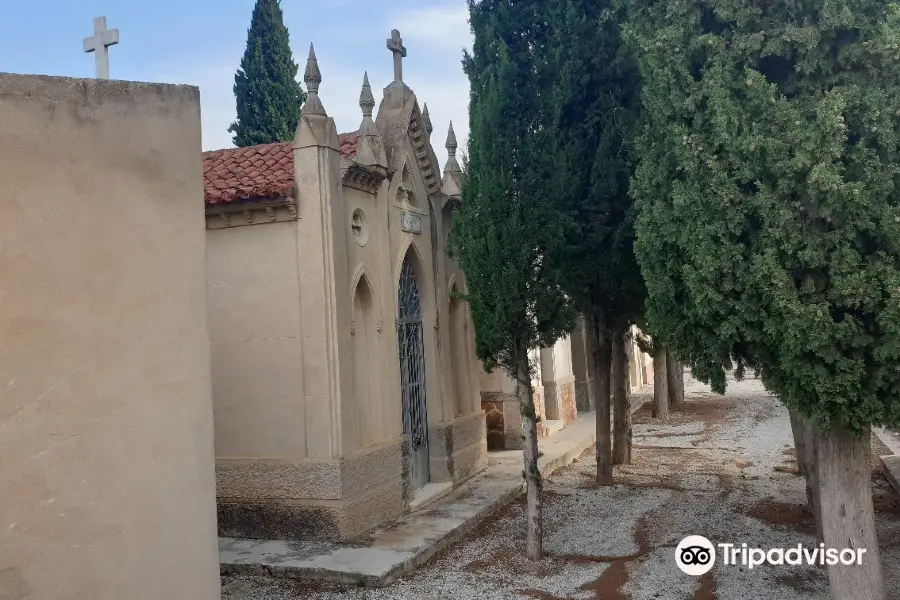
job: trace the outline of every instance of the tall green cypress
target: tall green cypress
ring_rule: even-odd
[[[812,498],[827,547],[868,549],[862,565],[828,565],[834,598],[879,599],[884,597],[871,499],[868,435],[871,425],[900,423],[900,99],[900,6],[880,0],[830,0],[826,2],[735,0],[631,0],[629,35],[639,56],[647,123],[640,142],[640,160],[632,185],[638,211],[636,248],[648,289],[648,321],[692,366],[693,373],[721,391],[732,359],[756,369],[764,382],[802,421],[813,452],[797,451],[814,481]]]
[[[541,557],[541,478],[538,470],[537,425],[531,382],[533,373],[528,354],[529,348],[551,345],[571,328],[574,314],[560,286],[560,274],[553,261],[562,236],[549,188],[553,181],[553,131],[546,126],[548,98],[552,85],[544,60],[548,39],[543,0],[469,0],[470,21],[475,38],[472,55],[466,54],[463,65],[471,85],[467,177],[463,187],[462,202],[452,224],[450,246],[465,273],[470,306],[476,332],[476,348],[487,369],[502,368],[515,380],[523,417],[528,529],[526,555],[533,560]]]
[[[558,70],[558,82],[554,87],[556,112],[554,126],[558,148],[557,192],[559,209],[568,218],[567,240],[560,262],[564,272],[563,286],[585,316],[586,332],[593,340],[596,375],[593,380],[597,425],[597,483],[612,485],[612,449],[610,441],[610,394],[617,389],[617,462],[625,462],[630,453],[630,411],[627,405],[627,376],[624,367],[611,371],[613,355],[621,360],[628,326],[642,317],[645,288],[634,253],[633,203],[628,193],[632,164],[630,153],[640,106],[639,82],[635,63],[620,39],[620,11],[608,0],[547,0],[556,6],[553,16],[554,29],[553,58]]]
[[[279,0],[257,0],[252,14],[246,49],[235,77],[234,91],[237,107],[237,119],[227,130],[234,134],[233,143],[239,147],[293,140],[298,122],[301,107],[307,96],[297,80],[298,66],[293,60],[289,42],[289,33],[283,22],[283,15]]]

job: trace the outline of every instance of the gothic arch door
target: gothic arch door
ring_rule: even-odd
[[[408,253],[402,266],[399,284],[398,303],[399,301],[398,336],[401,377],[401,388],[403,419],[403,433],[409,437],[410,450],[411,486],[415,490],[429,482],[429,459],[427,426],[424,345],[420,289]]]

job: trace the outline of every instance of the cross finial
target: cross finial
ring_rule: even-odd
[[[393,29],[391,32],[391,37],[386,40],[387,48],[393,53],[394,73],[394,82],[402,82],[402,58],[407,57],[407,50],[403,45],[399,30]]]
[[[427,103],[423,105],[422,118],[424,126],[428,136],[430,137],[433,131],[433,126],[430,117],[428,108]]]
[[[119,33],[118,29],[108,30],[105,16],[94,18],[94,35],[84,38],[83,43],[84,52],[88,53],[95,52],[96,73],[96,77],[100,79],[109,79],[110,75],[109,70],[109,60],[108,47],[119,43]]]
[[[375,102],[367,74],[365,71],[363,84],[359,100],[359,105],[362,110],[363,116],[367,118],[371,118],[375,104]]]
[[[307,86],[308,93],[306,101],[301,111],[301,115],[326,115],[325,111],[318,94],[319,86],[322,79],[313,45],[311,42],[306,68],[304,74],[304,81]]]

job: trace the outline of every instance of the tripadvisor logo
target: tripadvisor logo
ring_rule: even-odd
[[[773,565],[838,565],[861,565],[866,549],[846,549],[827,548],[821,543],[816,547],[805,547],[801,544],[788,548],[773,548],[766,550],[759,548],[751,548],[745,543],[739,546],[731,543],[718,543],[718,547],[721,551],[722,565],[735,566],[740,565],[753,569],[764,564]],[[676,564],[682,572],[694,576],[700,576],[711,570],[717,560],[715,546],[704,536],[692,535],[683,539],[676,548],[675,553]]]
[[[711,542],[703,536],[692,535],[683,539],[676,548],[675,553],[676,564],[682,572],[694,576],[700,576],[711,570],[715,563],[715,548]]]

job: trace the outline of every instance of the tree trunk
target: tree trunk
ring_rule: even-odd
[[[668,379],[666,362],[666,356],[667,352],[665,348],[660,348],[655,351],[653,358],[654,380],[654,394],[652,410],[652,417],[660,419],[664,421],[668,421],[669,406],[668,405]]]
[[[798,469],[804,474],[807,500],[808,506],[815,519],[817,540],[822,543],[823,537],[818,471],[817,440],[818,430],[811,421],[796,411],[790,411],[791,424],[794,435]]]
[[[667,382],[670,407],[674,410],[679,410],[683,407],[684,401],[684,369],[683,364],[674,357],[668,350],[666,354],[667,374]]]
[[[837,600],[885,600],[885,594],[880,557],[875,530],[871,488],[870,455],[870,438],[868,433],[861,437],[856,437],[844,429],[839,428],[823,431],[817,428],[815,432],[820,510],[825,548],[866,550],[861,559],[850,565],[839,564],[827,566],[832,599]]]
[[[612,341],[612,376],[613,410],[614,414],[612,463],[616,465],[630,464],[631,460],[632,432],[632,423],[630,405],[628,377],[627,370],[628,366],[626,350],[627,329],[614,331]]]
[[[524,442],[523,446],[524,472],[526,483],[526,509],[527,529],[526,558],[530,560],[539,560],[542,556],[542,481],[538,465],[537,416],[535,411],[527,351],[526,346],[516,347],[516,393],[520,402],[523,424]]]
[[[596,460],[597,466],[596,481],[598,485],[613,485],[611,429],[611,339],[603,315],[593,314],[590,321],[590,334],[593,338],[595,369],[595,375],[593,383],[595,404],[596,434]]]
[[[804,437],[802,418],[796,410],[789,410],[790,421],[794,443],[796,462],[799,474],[805,477],[808,470],[806,453],[807,449]],[[807,486],[807,496],[809,502],[809,486]]]

